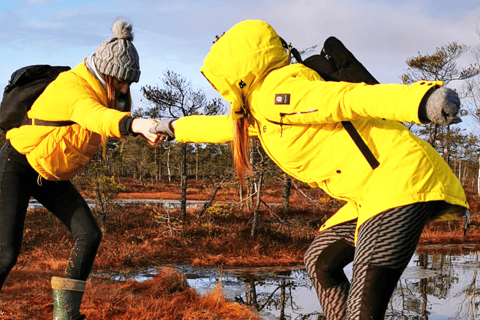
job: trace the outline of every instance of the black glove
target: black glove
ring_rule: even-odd
[[[463,122],[457,115],[460,109],[460,100],[457,93],[452,89],[441,87],[441,88],[428,92],[423,99],[419,109],[419,117],[422,122],[425,123],[431,122],[443,125],[448,125]]]

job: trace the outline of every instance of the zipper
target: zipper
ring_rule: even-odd
[[[312,109],[314,110],[296,112],[290,113],[280,113],[280,123],[279,123],[281,131],[281,138],[283,134],[283,118],[286,116],[298,115],[307,114],[311,113],[318,112],[318,109]],[[270,121],[271,122],[275,123],[276,122]]]

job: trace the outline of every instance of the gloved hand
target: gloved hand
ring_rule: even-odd
[[[147,140],[150,145],[154,146],[159,138],[156,134],[149,132],[150,128],[151,128],[157,124],[155,123],[157,123],[155,119],[148,119],[134,118],[132,122],[131,123],[131,131],[139,134]]]
[[[420,105],[419,112],[419,117],[421,122],[426,123],[431,122],[443,125],[448,125],[463,122],[457,115],[460,109],[460,100],[457,93],[452,89],[441,87],[441,88],[428,92],[423,99]]]
[[[176,138],[171,123],[177,119],[171,120],[164,120],[156,119],[156,125],[152,126],[149,130],[149,132],[155,134],[159,134],[160,136],[160,140],[164,140],[163,138],[165,137],[167,141],[170,141]]]

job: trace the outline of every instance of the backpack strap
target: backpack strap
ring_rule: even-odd
[[[52,121],[42,120],[34,118],[33,119],[27,118],[22,124],[22,125],[26,125],[45,126],[54,126],[58,127],[67,126],[75,124],[75,122],[71,121]]]
[[[329,37],[325,42],[322,50],[320,54],[314,55],[309,57],[303,61],[299,58],[295,57],[297,61],[314,70],[326,81],[342,81],[356,83],[364,82],[371,85],[379,83],[357,59],[353,55],[343,44],[341,41],[334,37]],[[379,166],[379,163],[356,129],[350,121],[341,121],[343,126],[365,158],[373,170]]]
[[[359,149],[369,164],[371,166],[372,170],[377,168],[380,164],[356,129],[350,121],[342,121],[342,124],[345,129]]]

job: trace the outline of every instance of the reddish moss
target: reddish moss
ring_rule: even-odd
[[[184,277],[173,269],[163,268],[154,279],[140,283],[132,281],[118,282],[97,275],[102,272],[124,272],[175,263],[203,266],[280,266],[301,264],[304,252],[317,233],[319,226],[342,205],[329,198],[319,190],[305,188],[300,192],[293,189],[289,213],[283,213],[279,207],[269,203],[281,203],[281,185],[264,191],[268,198],[269,206],[262,206],[258,235],[255,239],[250,236],[253,218],[251,213],[235,204],[221,205],[212,208],[201,217],[197,216],[198,210],[188,210],[187,223],[180,222],[178,211],[166,211],[159,207],[134,205],[121,208],[102,227],[104,234],[81,309],[90,319],[259,319],[246,307],[226,300],[219,287],[209,294],[202,296],[187,286]],[[0,295],[0,319],[47,319],[52,317],[52,303],[50,284],[51,277],[63,275],[69,253],[73,246],[71,235],[61,223],[42,208],[27,214],[22,252],[17,264],[8,277]],[[467,190],[473,225],[463,237],[463,219],[450,222],[435,222],[428,224],[422,235],[420,250],[424,250],[423,244],[459,244],[478,241],[480,234],[479,197],[474,192]],[[121,197],[162,198],[172,198],[180,193],[178,183],[146,184],[142,186],[132,181],[122,181],[127,187],[127,194]],[[200,182],[190,182],[188,199],[209,199],[213,186],[205,186]],[[238,191],[233,187],[218,193],[216,200],[238,201]],[[308,192],[309,197],[317,199],[316,204],[306,199],[303,194]],[[450,246],[450,250],[461,252],[462,248]]]

